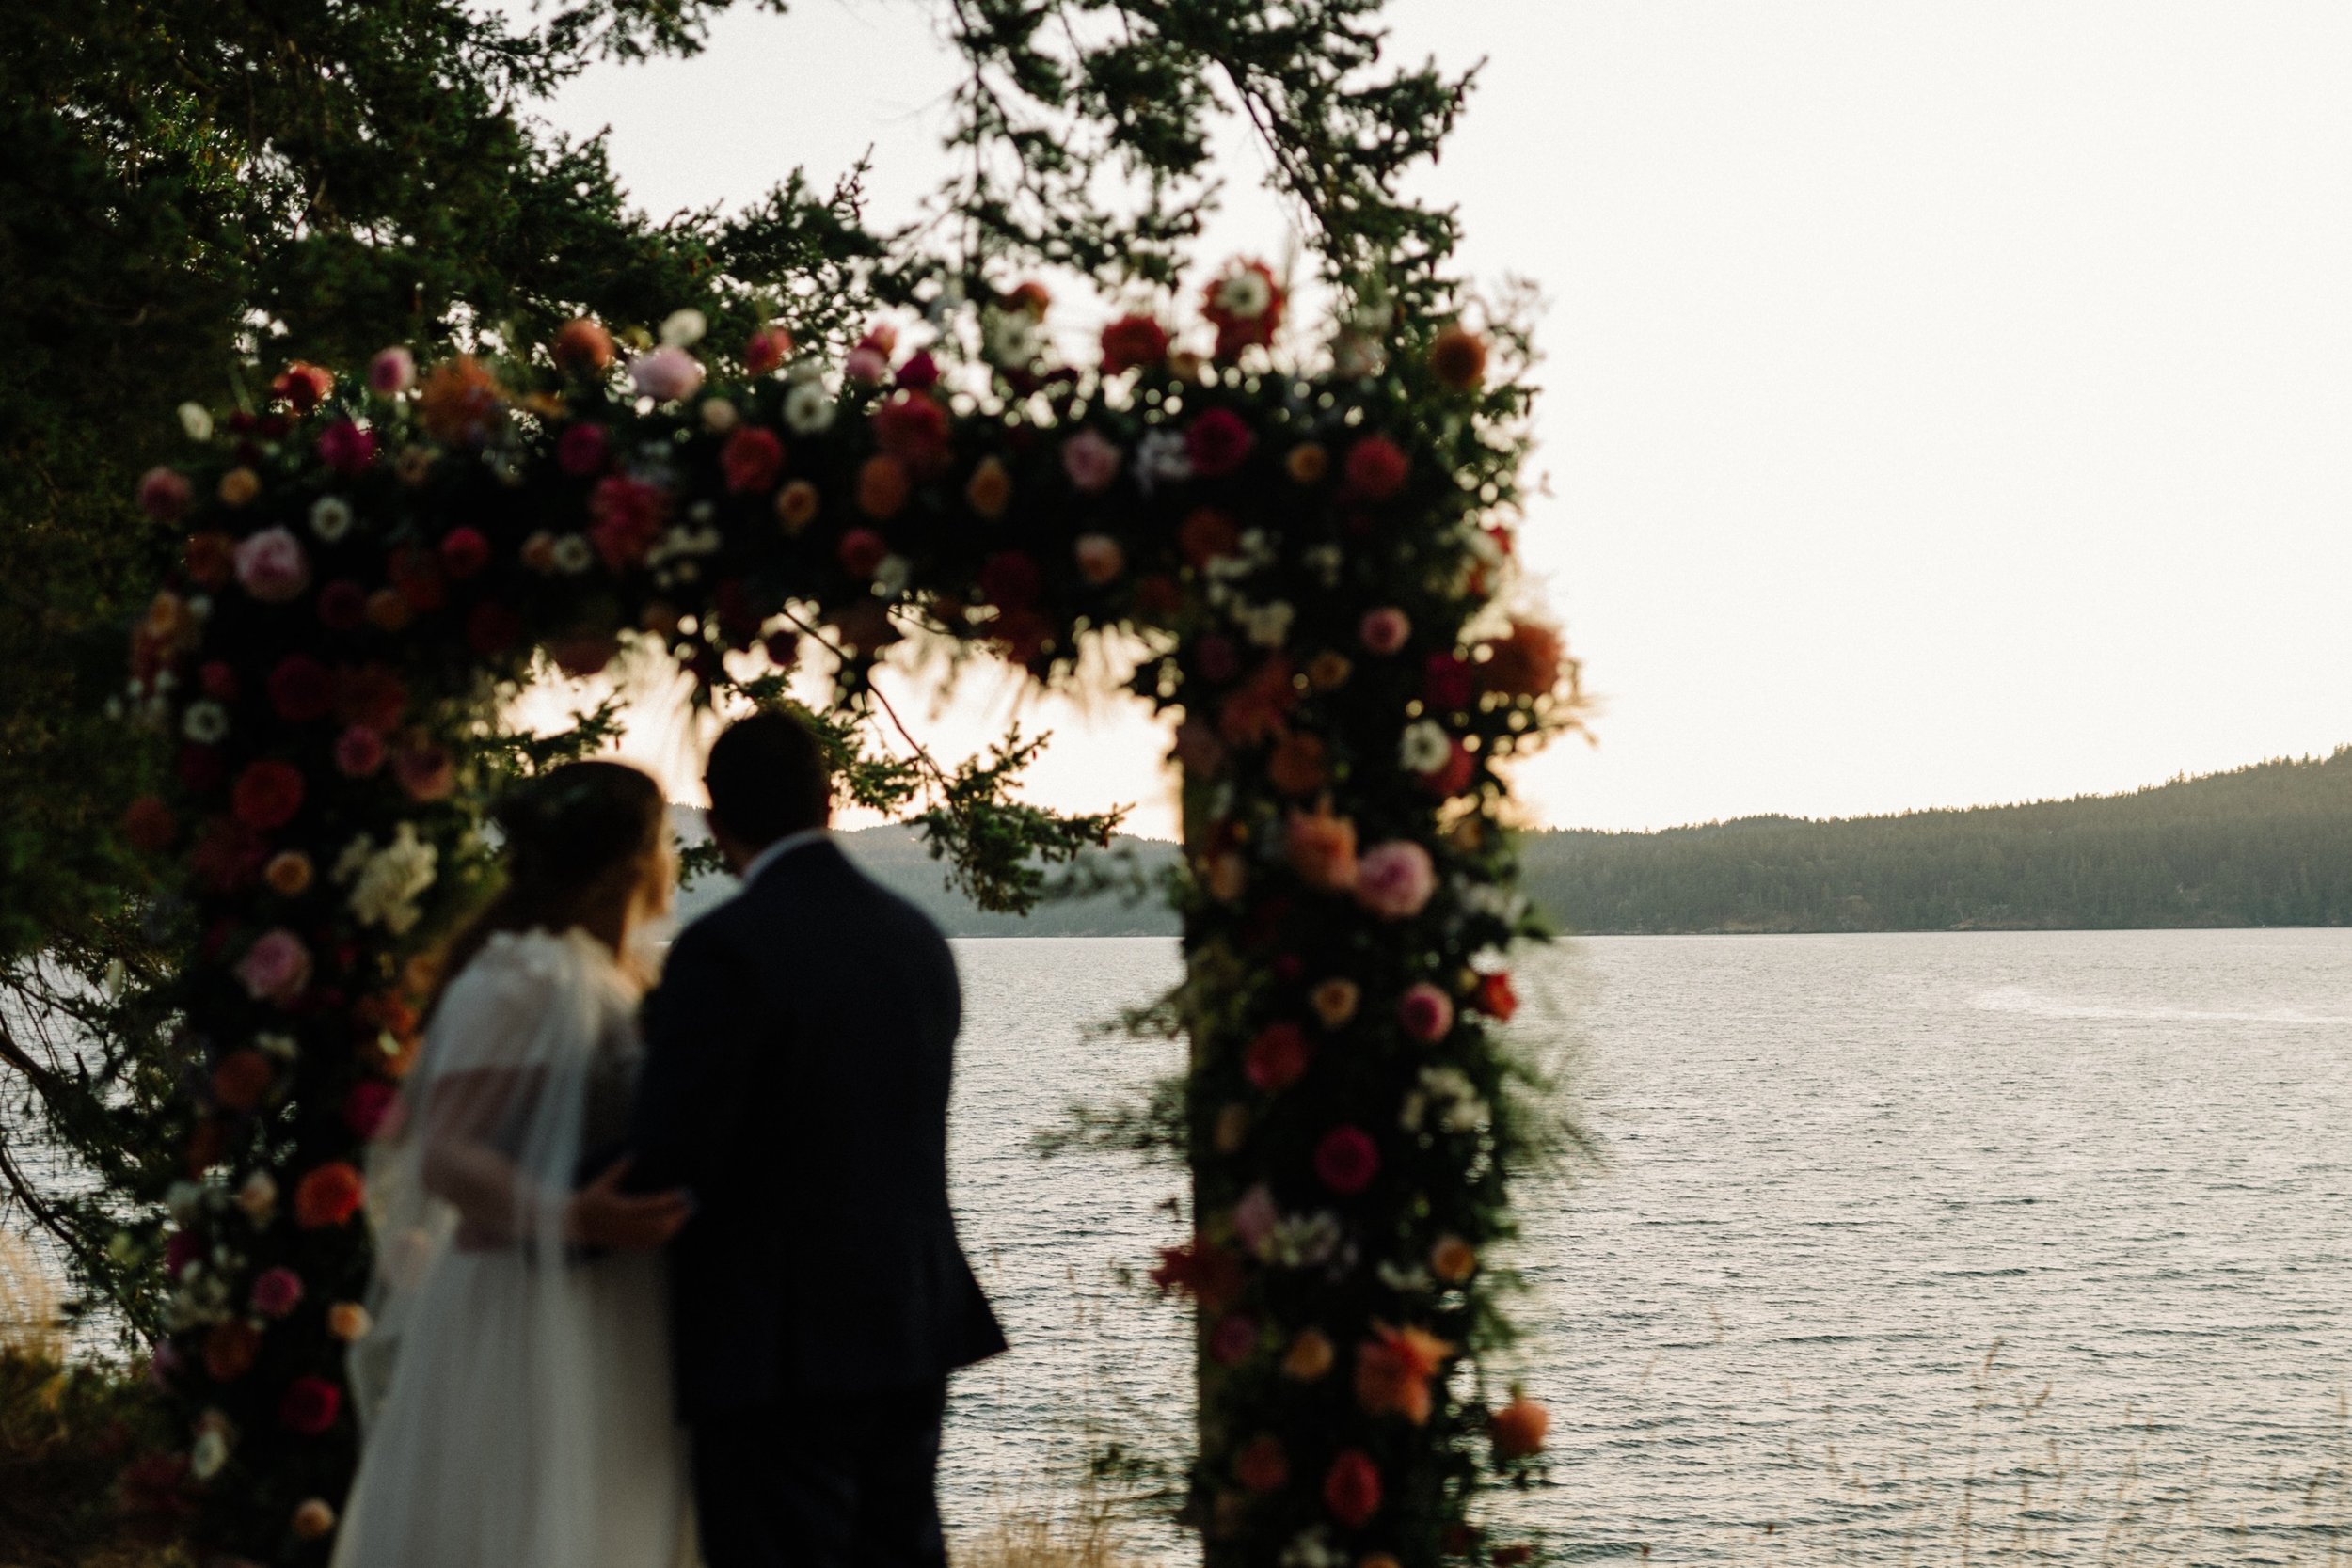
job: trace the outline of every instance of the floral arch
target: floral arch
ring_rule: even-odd
[[[1502,613],[1524,390],[1488,371],[1488,342],[1456,322],[1343,341],[1342,369],[1309,378],[1279,370],[1266,350],[1282,299],[1255,264],[1211,288],[1212,352],[1187,354],[1148,315],[1114,322],[1091,368],[906,356],[878,328],[835,371],[798,358],[780,329],[701,357],[691,312],[625,364],[603,327],[582,320],[511,363],[450,359],[423,372],[397,347],[352,379],[299,363],[277,379],[268,406],[213,422],[187,411],[199,455],[146,476],[140,504],[184,537],[184,561],[135,629],[132,709],[177,746],[172,787],[134,806],[127,829],[169,867],[193,915],[191,951],[176,980],[184,1167],[159,1236],[173,1294],[159,1370],[188,1418],[187,1474],[215,1543],[251,1560],[322,1562],[359,1441],[341,1380],[370,1259],[360,1146],[389,1106],[415,1043],[421,956],[477,894],[485,868],[475,831],[500,681],[526,680],[537,656],[593,670],[628,636],[657,641],[707,689],[727,660],[799,627],[840,655],[836,704],[858,710],[873,658],[908,626],[995,650],[1047,682],[1068,675],[1087,637],[1116,627],[1148,645],[1135,689],[1183,717],[1184,982],[1170,1001],[1192,1043],[1172,1134],[1191,1164],[1196,1231],[1160,1258],[1152,1277],[1195,1305],[1200,1407],[1190,1513],[1213,1565],[1364,1568],[1518,1558],[1474,1528],[1474,1493],[1537,1462],[1543,1410],[1481,1372],[1508,1328],[1490,1247],[1509,1235],[1508,1183],[1535,1139],[1498,1024],[1515,1005],[1497,955],[1540,930],[1517,892],[1498,762],[1574,721],[1574,672],[1554,631]],[[998,328],[1042,317],[1042,292],[1018,290],[994,304]]]

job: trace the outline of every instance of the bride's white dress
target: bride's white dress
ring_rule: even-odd
[[[634,1018],[637,996],[605,948],[582,933],[497,935],[446,989],[404,1095],[401,1121],[371,1152],[370,1209],[376,1234],[375,1330],[353,1351],[352,1380],[363,1419],[362,1459],[333,1552],[334,1568],[670,1568],[692,1561],[688,1444],[672,1407],[664,1259],[653,1253],[581,1257],[564,1245],[561,1217],[583,1158],[623,1137],[640,1051]]]

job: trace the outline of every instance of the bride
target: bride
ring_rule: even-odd
[[[621,1190],[627,1163],[609,1156],[625,1134],[640,1046],[633,1019],[643,978],[631,941],[668,911],[675,872],[662,795],[649,776],[615,762],[579,762],[549,770],[499,807],[508,869],[505,887],[452,945],[418,1065],[403,1090],[402,1108],[371,1153],[371,1219],[376,1236],[375,1331],[353,1352],[352,1381],[365,1424],[364,1450],[332,1561],[339,1568],[667,1568],[692,1560],[687,1445],[673,1413],[662,1246],[687,1219],[684,1192],[635,1196]],[[576,1188],[577,1173],[602,1166],[595,1180]]]

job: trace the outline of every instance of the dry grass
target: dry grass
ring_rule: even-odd
[[[10,1231],[0,1228],[0,1351],[33,1359],[62,1360],[68,1348],[60,1307],[60,1293],[48,1268],[25,1239]]]
[[[1005,1507],[993,1522],[957,1542],[952,1557],[959,1568],[1136,1568],[1136,1560],[1127,1556],[1110,1506],[1098,1497],[1081,1497],[1073,1507],[1058,1511],[1019,1505]]]

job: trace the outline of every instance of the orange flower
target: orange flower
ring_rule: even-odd
[[[1344,1026],[1356,1015],[1360,1000],[1360,989],[1356,982],[1344,977],[1332,977],[1320,982],[1310,994],[1310,1005],[1326,1029],[1336,1030]]]
[[[1278,789],[1291,796],[1312,796],[1327,786],[1330,781],[1327,745],[1321,737],[1310,733],[1298,732],[1284,735],[1275,747],[1268,763],[1268,774]]]
[[[372,1318],[365,1307],[357,1302],[344,1301],[334,1304],[327,1312],[326,1322],[329,1332],[339,1340],[351,1343],[366,1337],[373,1327]]]
[[[1415,1425],[1426,1425],[1433,1409],[1432,1381],[1456,1348],[1420,1328],[1396,1329],[1375,1322],[1375,1337],[1359,1346],[1356,1372],[1356,1390],[1359,1402],[1369,1415],[1398,1414]]]
[[[1549,1416],[1546,1407],[1515,1389],[1512,1401],[1490,1417],[1490,1433],[1497,1455],[1505,1460],[1524,1458],[1543,1450],[1548,1433]]]
[[[233,1320],[217,1325],[207,1336],[203,1350],[203,1357],[207,1373],[217,1382],[230,1382],[243,1376],[254,1364],[260,1346],[260,1334],[244,1320]]]
[[[1317,654],[1307,668],[1310,683],[1316,691],[1330,691],[1343,685],[1352,672],[1352,664],[1345,657],[1331,651]]]
[[[1483,383],[1486,369],[1487,350],[1486,342],[1479,335],[1455,325],[1440,333],[1432,345],[1430,359],[1432,372],[1442,386],[1455,391],[1472,391]]]
[[[1438,1279],[1449,1284],[1459,1284],[1470,1278],[1477,1267],[1477,1255],[1474,1248],[1458,1237],[1448,1234],[1439,1238],[1431,1250],[1429,1261],[1432,1274]]]
[[[316,1166],[301,1178],[294,1195],[294,1214],[298,1225],[305,1228],[328,1228],[345,1224],[359,1211],[366,1192],[360,1172],[349,1163],[338,1161]]]
[[[1001,517],[1009,504],[1013,487],[1010,474],[999,459],[991,455],[980,462],[968,480],[964,492],[966,501],[980,517],[993,521]]]
[[[883,453],[867,459],[859,469],[855,491],[856,505],[869,516],[881,521],[893,516],[906,504],[911,489],[906,468],[896,459]]]
[[[1248,1491],[1263,1494],[1280,1490],[1290,1478],[1287,1458],[1279,1440],[1269,1434],[1262,1434],[1250,1440],[1237,1454],[1234,1465],[1235,1479]]]
[[[1328,468],[1328,451],[1319,443],[1310,441],[1293,448],[1286,456],[1285,465],[1289,476],[1295,483],[1304,485],[1312,484],[1324,477]]]
[[[437,366],[424,380],[418,405],[419,421],[433,438],[450,445],[474,445],[486,436],[497,419],[501,400],[501,389],[489,371],[469,356],[460,356]]]
[[[191,534],[185,546],[185,559],[191,579],[208,589],[218,590],[230,580],[234,569],[234,542],[229,534],[215,530]]]
[[[1357,833],[1353,821],[1334,816],[1326,802],[1311,814],[1294,811],[1287,816],[1284,849],[1291,867],[1312,886],[1334,893],[1352,890],[1357,878]]]
[[[262,483],[257,473],[249,467],[238,467],[224,473],[217,485],[217,497],[222,503],[232,508],[242,508],[257,499],[262,489]]]
[[[262,870],[263,880],[275,892],[288,898],[300,896],[310,885],[315,871],[309,855],[297,850],[285,850],[274,855]]]
[[[1229,515],[1208,508],[1200,508],[1189,514],[1179,528],[1178,544],[1187,563],[1197,568],[1205,566],[1210,561],[1234,554],[1239,548],[1240,531],[1237,523]]]
[[[1299,1382],[1316,1382],[1328,1373],[1336,1360],[1336,1351],[1329,1338],[1319,1329],[1310,1328],[1301,1332],[1294,1340],[1281,1365],[1285,1376]]]
[[[1235,1101],[1221,1108],[1215,1124],[1213,1136],[1216,1148],[1221,1153],[1230,1155],[1238,1152],[1247,1141],[1250,1128],[1250,1115],[1247,1105]]]
[[[571,374],[583,377],[591,376],[609,369],[614,357],[614,345],[609,331],[597,322],[587,318],[576,318],[558,329],[550,343],[551,355],[559,368]]]
[[[820,497],[817,487],[806,480],[796,479],[788,483],[778,492],[774,504],[774,510],[780,524],[787,534],[798,535],[816,516],[819,509]]]
[[[292,1516],[291,1527],[293,1532],[299,1540],[315,1541],[325,1538],[335,1529],[337,1516],[334,1508],[322,1498],[312,1497],[298,1505]]]
[[[1262,743],[1282,733],[1285,721],[1299,702],[1290,660],[1278,654],[1267,658],[1227,698],[1217,716],[1218,733],[1229,745],[1240,746]]]
[[[275,1080],[275,1071],[267,1056],[257,1049],[246,1048],[228,1053],[215,1068],[212,1085],[215,1102],[227,1111],[243,1114],[255,1110],[262,1102]]]
[[[1488,644],[1490,657],[1474,667],[1480,684],[1487,690],[1510,696],[1535,697],[1549,694],[1560,683],[1565,660],[1565,646],[1558,630],[1539,623],[1515,621],[1510,634]]]

